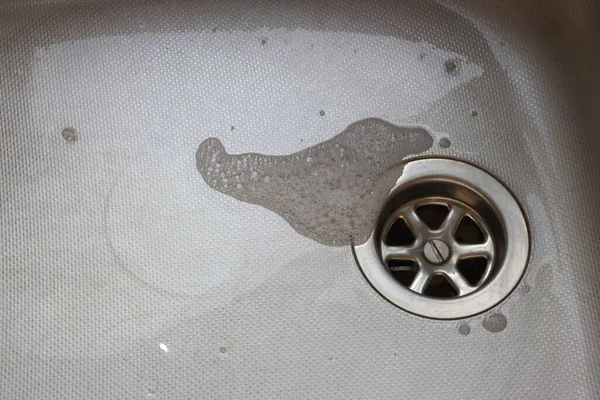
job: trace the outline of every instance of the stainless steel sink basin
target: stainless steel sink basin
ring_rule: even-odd
[[[596,1],[328,1],[7,1],[0,4],[0,399],[58,398],[330,398],[591,399],[600,396],[599,242],[600,146],[600,7]],[[388,302],[366,280],[356,262],[351,245],[361,245],[373,231],[381,208],[408,161],[433,157],[459,160],[492,174],[515,197],[527,221],[530,242],[527,267],[517,286],[499,304],[468,318],[441,320],[415,315]]]

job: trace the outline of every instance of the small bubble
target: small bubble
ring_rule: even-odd
[[[531,286],[529,284],[525,284],[523,287],[524,291],[527,293],[529,293],[531,289]]]
[[[77,133],[75,129],[71,127],[70,127],[63,129],[63,131],[61,133],[62,136],[65,140],[70,141],[75,141],[77,138]]]
[[[334,357],[333,356],[329,356],[328,359],[329,361],[333,361],[334,359]]]
[[[478,115],[478,111],[473,109],[472,111],[471,109],[471,116],[473,117],[477,117]]]
[[[325,111],[324,110],[320,110],[319,113],[320,116],[325,116]]]
[[[156,390],[154,389],[148,389],[148,396],[150,397],[154,397],[156,393]]]
[[[242,184],[240,183],[239,183],[235,186],[239,189],[242,188]]]
[[[263,46],[267,44],[268,39],[266,38],[262,38],[260,42]]]
[[[234,131],[235,130],[235,126],[231,126],[230,130],[231,128],[231,131]]]
[[[213,27],[212,30],[212,32],[216,32],[217,31],[217,27]]]
[[[312,157],[308,157],[307,156],[306,161],[310,163],[311,161],[312,163]]]
[[[269,176],[265,176],[264,181],[265,183],[269,183],[270,182],[270,178]]]
[[[258,172],[256,171],[252,171],[251,174],[251,179],[256,179],[258,176]]]
[[[449,148],[451,144],[450,140],[447,138],[441,138],[439,142],[440,147],[445,148]]]

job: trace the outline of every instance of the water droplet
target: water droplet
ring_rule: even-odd
[[[63,129],[63,131],[61,133],[62,136],[65,140],[70,141],[75,141],[77,138],[77,133],[75,129],[70,127]]]
[[[226,354],[227,352],[227,348],[223,346],[219,348],[219,352],[222,354]]]
[[[459,67],[457,61],[452,59],[448,59],[450,60],[446,60],[445,64],[445,69],[448,74],[453,75],[457,74],[458,73],[458,69]]]
[[[498,312],[493,312],[492,314],[488,315],[483,319],[482,326],[487,330],[492,333],[497,333],[502,331],[506,328],[507,324],[507,320],[505,316]]]
[[[447,138],[441,138],[439,142],[440,147],[445,148],[449,148],[451,144],[450,140]]]

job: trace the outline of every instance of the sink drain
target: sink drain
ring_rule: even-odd
[[[365,244],[354,247],[355,256],[365,276],[377,291],[392,303],[410,312],[430,318],[449,319],[466,317],[488,310],[506,297],[518,283],[526,266],[529,248],[529,238],[526,222],[519,206],[507,189],[493,177],[479,169],[461,162],[442,159],[424,159],[407,164],[381,213],[374,232]]]

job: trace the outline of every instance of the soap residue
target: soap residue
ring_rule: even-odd
[[[245,202],[260,205],[280,215],[299,233],[325,245],[339,246],[351,243],[362,244],[367,240],[371,233],[378,214],[390,191],[401,174],[407,156],[425,152],[433,146],[433,139],[429,132],[421,127],[398,126],[377,118],[368,118],[351,124],[343,131],[329,140],[290,155],[276,156],[249,153],[236,155],[228,154],[218,138],[210,138],[201,143],[196,155],[197,168],[204,180],[211,188]]]

